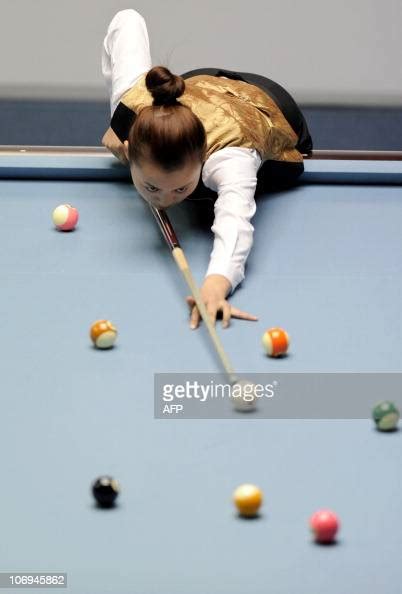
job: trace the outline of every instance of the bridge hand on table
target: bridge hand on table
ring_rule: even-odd
[[[234,307],[227,301],[226,296],[230,290],[230,283],[226,278],[220,275],[210,275],[205,280],[203,285],[200,290],[201,296],[212,321],[214,325],[219,313],[222,317],[222,325],[224,329],[229,326],[231,318],[235,318],[253,321],[257,321],[258,317]],[[196,329],[201,321],[201,317],[193,296],[187,296],[186,300],[190,310],[190,325],[191,329]]]

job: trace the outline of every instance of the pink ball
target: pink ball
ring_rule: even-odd
[[[329,543],[333,542],[338,531],[340,524],[336,514],[330,510],[322,509],[313,514],[310,519],[310,527],[315,536],[316,541],[320,543]]]
[[[53,212],[52,218],[55,225],[58,230],[63,231],[70,231],[74,229],[78,221],[79,215],[78,210],[69,204],[64,204],[58,206]]]

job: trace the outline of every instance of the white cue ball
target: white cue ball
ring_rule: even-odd
[[[234,409],[240,412],[246,412],[255,410],[256,404],[255,386],[250,380],[242,379],[232,385],[231,394]]]

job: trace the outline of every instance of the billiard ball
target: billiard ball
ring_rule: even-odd
[[[235,410],[242,412],[252,411],[256,409],[256,404],[255,385],[251,382],[245,379],[239,380],[232,385],[231,390],[231,397]]]
[[[97,348],[102,349],[106,349],[111,348],[114,344],[116,340],[117,336],[117,330],[115,326],[110,321],[106,320],[96,320],[92,325],[90,329],[90,336],[93,343]]]
[[[92,485],[92,492],[94,497],[96,501],[100,507],[112,507],[114,504],[119,494],[120,490],[120,486],[118,481],[109,476],[101,476],[94,481]]]
[[[332,543],[334,540],[340,525],[339,521],[335,513],[326,509],[322,509],[313,514],[310,519],[310,527],[314,535],[316,542],[324,544]]]
[[[377,428],[381,431],[391,431],[396,429],[399,421],[400,415],[399,411],[393,402],[387,401],[382,401],[377,404],[374,408],[372,412],[373,419],[375,422]]]
[[[262,338],[262,342],[266,352],[268,356],[273,357],[278,357],[286,353],[288,349],[290,343],[290,339],[288,333],[284,330],[280,328],[275,327],[267,330],[264,334]]]
[[[261,490],[256,486],[252,484],[243,484],[236,488],[233,494],[233,501],[240,515],[246,517],[252,517],[256,516],[263,500],[263,495]]]
[[[79,215],[77,209],[69,204],[63,204],[55,208],[52,215],[53,222],[58,230],[63,231],[70,231],[74,229],[78,221]]]

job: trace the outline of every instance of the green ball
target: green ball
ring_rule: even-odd
[[[391,431],[396,429],[400,416],[399,410],[398,409],[393,402],[387,401],[382,401],[377,404],[372,411],[372,415],[377,427],[381,431]]]

